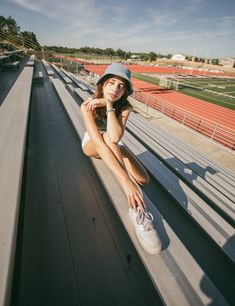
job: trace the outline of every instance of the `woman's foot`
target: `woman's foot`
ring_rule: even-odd
[[[129,214],[134,226],[137,237],[141,245],[145,251],[151,254],[158,254],[161,250],[162,245],[161,240],[158,234],[153,225],[153,215],[145,210],[143,211],[138,210],[138,208],[136,212],[134,209],[129,208]]]

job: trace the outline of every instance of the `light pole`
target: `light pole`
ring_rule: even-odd
[[[192,69],[191,74],[193,74],[194,63],[195,59],[196,47],[195,45],[192,58],[193,65],[192,63]]]
[[[209,52],[210,49],[208,47],[207,52],[204,64],[204,77],[205,75],[205,65],[207,61]]]

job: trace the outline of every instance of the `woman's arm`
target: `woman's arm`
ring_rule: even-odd
[[[107,114],[107,134],[109,138],[112,143],[118,143],[122,137],[124,133],[127,121],[130,113],[130,109],[128,108],[124,109],[118,117],[116,115],[114,111],[108,111],[113,109],[113,106],[111,102],[107,102],[106,106]]]
[[[125,108],[118,117],[116,116],[115,111],[111,111],[115,108],[113,108],[113,103],[109,101],[107,103],[104,98],[95,99],[89,98],[85,101],[84,101],[82,105],[83,105],[87,112],[92,112],[97,108],[106,106],[107,116],[107,127],[106,131],[109,138],[112,143],[118,143],[122,137],[124,133],[126,125],[130,112],[130,108]]]
[[[81,104],[85,106],[87,111],[90,112],[91,112],[95,109],[100,107],[104,107],[106,104],[106,102],[104,98],[94,98],[94,99],[90,97]]]

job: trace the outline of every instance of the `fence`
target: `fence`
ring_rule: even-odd
[[[140,91],[138,91],[133,93],[132,97],[146,105],[146,114],[149,106],[179,122],[186,126],[191,128],[196,131],[206,136],[212,140],[217,142],[227,147],[232,150],[235,150],[235,134],[234,130],[228,128],[228,127],[220,125],[208,119],[189,112],[182,109],[172,104],[166,102],[154,97],[152,97]]]

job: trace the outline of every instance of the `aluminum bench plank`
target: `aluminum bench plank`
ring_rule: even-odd
[[[79,88],[75,88],[74,91],[76,94],[84,100],[85,100],[90,97],[90,94],[88,92],[84,91],[83,90]]]
[[[33,67],[25,67],[9,92],[0,108],[0,153],[1,157],[0,162],[0,184],[1,188],[0,197],[0,281],[0,305],[8,305],[12,283],[12,276],[14,261],[15,249],[18,221],[19,206],[23,168],[25,145],[27,130],[27,126],[31,89],[33,74]]]
[[[173,137],[162,129],[158,129],[157,126],[152,124],[140,116],[134,115],[136,116],[131,115],[130,121],[137,126],[148,132],[148,135],[152,137],[159,145],[163,147],[171,153],[177,158],[181,160],[196,173],[200,175],[207,181],[223,193],[233,201],[234,201],[235,197],[235,192],[233,187],[235,183],[235,178],[228,172],[212,163],[210,163],[208,159],[206,159],[201,156],[194,150],[190,150],[190,148],[182,143],[182,142]],[[207,167],[208,171],[204,171]]]
[[[144,131],[139,129],[139,126],[133,125],[130,121],[127,126],[131,129],[130,130],[140,137],[152,149],[160,156],[164,159],[164,161],[174,169],[191,185],[195,187],[202,193],[206,196],[220,209],[231,219],[235,220],[235,216],[234,203],[223,194],[206,181],[204,180],[190,169],[187,165],[183,163],[179,160],[175,158],[175,156],[161,146],[155,141],[155,137],[151,136],[150,132],[148,130]]]
[[[78,86],[82,89],[82,90],[87,91],[89,90],[88,86],[87,86],[79,80],[77,78],[75,75],[69,72],[62,68],[61,67],[61,71],[69,78]]]
[[[128,142],[128,146],[134,154],[138,156],[140,160],[144,165],[166,190],[184,209],[190,213],[190,215],[205,231],[233,262],[235,262],[235,229],[215,211],[201,198],[173,173],[160,161],[130,134],[127,132],[124,136],[124,143]],[[226,250],[224,247],[226,244]],[[229,240],[229,245],[227,244]]]
[[[54,76],[54,72],[51,68],[51,67],[47,62],[46,60],[42,60],[42,62],[47,72],[47,75],[50,76]]]
[[[72,82],[72,80],[65,75],[61,70],[62,69],[59,69],[56,65],[52,64],[51,65],[54,69],[60,76],[64,81],[66,84],[71,84]]]
[[[178,154],[180,154],[181,153],[184,157],[186,159],[186,156],[191,158],[197,159],[201,162],[203,166],[209,164],[213,169],[214,167],[217,171],[218,169],[217,173],[225,178],[235,179],[235,173],[229,169],[225,168],[214,161],[203,155],[198,151],[188,144],[186,144],[172,135],[162,128],[151,122],[145,118],[138,114],[132,114],[132,117],[137,118],[147,126],[159,137],[162,135],[168,139],[172,141],[171,146],[173,141],[176,152],[179,148]]]

